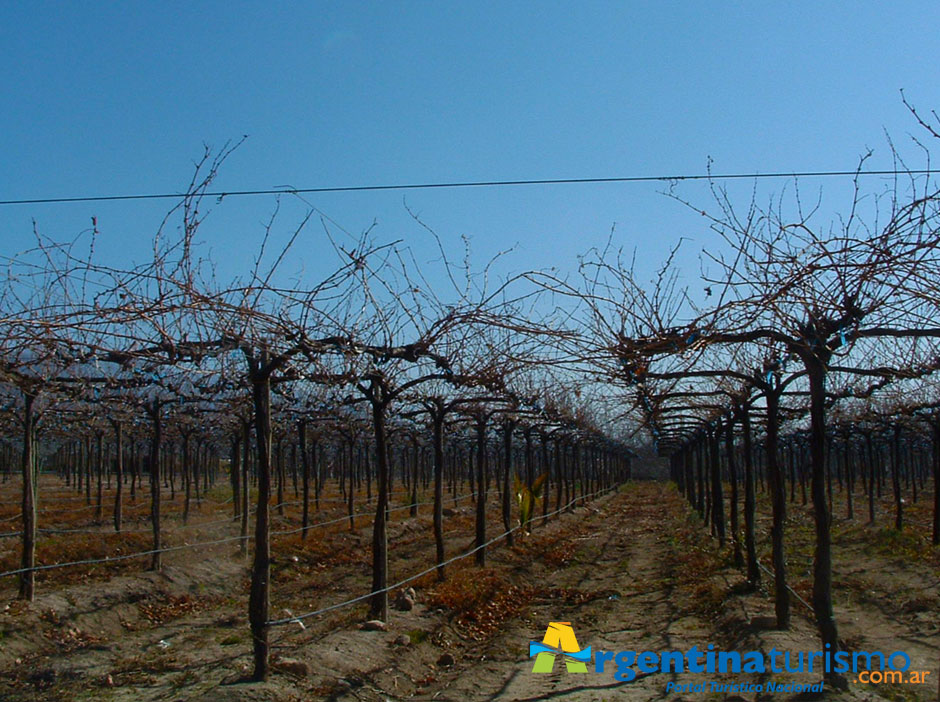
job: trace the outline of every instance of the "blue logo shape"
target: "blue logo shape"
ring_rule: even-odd
[[[558,648],[549,647],[542,643],[530,641],[529,650],[530,657],[534,657],[543,652],[555,654],[559,654],[580,662],[590,662],[591,658],[591,648],[590,646],[577,652],[566,652]]]

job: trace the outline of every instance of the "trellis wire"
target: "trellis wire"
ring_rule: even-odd
[[[253,539],[253,533],[244,537],[240,536],[228,537],[221,539],[150,550],[109,557],[36,566],[32,568],[22,568],[4,572],[0,572],[0,579],[31,571],[35,572],[84,565],[91,565],[121,561],[161,553],[166,553],[205,546],[209,546],[238,541],[248,541]],[[302,531],[326,526],[348,520],[351,517],[368,517],[374,515],[371,511],[349,515],[295,529],[271,532],[270,536],[279,536],[293,534]],[[392,512],[410,509],[413,505],[404,505],[398,507],[390,508],[386,511]],[[449,498],[444,501],[453,501],[461,499],[469,495],[462,495],[455,498]],[[413,506],[422,506],[433,505],[433,502],[418,503]],[[152,530],[144,530],[147,534]]]
[[[520,524],[490,539],[483,544],[472,549],[462,554],[458,555],[387,587],[311,612],[282,619],[271,620],[266,622],[266,626],[277,626],[297,622],[360,602],[370,598],[374,595],[392,591],[442,567],[463,559],[521,529],[523,525]],[[564,506],[551,512],[533,517],[528,523],[542,520],[560,513],[580,501],[590,499],[611,489],[607,488],[590,494],[575,498]]]

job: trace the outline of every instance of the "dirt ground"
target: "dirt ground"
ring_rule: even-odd
[[[14,599],[11,578],[0,584],[0,700],[226,701],[253,700],[591,700],[812,699],[787,693],[667,692],[669,682],[818,682],[816,674],[640,674],[631,682],[616,681],[612,666],[603,673],[573,674],[558,660],[551,674],[533,674],[528,642],[541,641],[549,622],[570,622],[581,647],[596,651],[718,649],[729,651],[816,651],[818,640],[807,610],[795,601],[793,625],[787,632],[773,629],[773,603],[765,585],[749,593],[727,550],[721,552],[675,490],[665,483],[639,481],[539,525],[510,548],[503,543],[489,547],[487,567],[475,568],[471,557],[450,566],[443,584],[431,573],[414,583],[417,604],[409,611],[393,609],[386,632],[361,630],[367,608],[360,603],[274,629],[275,671],[267,683],[242,683],[251,663],[246,615],[248,566],[236,543],[168,554],[161,573],[140,573],[141,562],[113,573],[96,570],[78,577],[41,580],[34,603],[27,605]],[[851,650],[906,651],[913,670],[929,670],[928,684],[850,684],[848,692],[827,689],[825,700],[937,700],[940,654],[940,559],[916,532],[896,537],[887,530],[836,519],[836,615],[842,641]],[[360,595],[369,589],[369,520],[359,519],[354,532],[344,523],[317,530],[303,543],[297,534],[274,539],[272,616],[300,614]],[[433,552],[429,508],[423,507],[416,518],[398,511],[390,524],[391,580],[399,580],[430,566]],[[808,511],[794,504],[788,526],[792,582],[797,593],[808,594],[811,531]],[[445,520],[449,556],[471,548],[473,511],[465,498]],[[200,540],[236,533],[225,523],[198,531]],[[500,532],[495,502],[488,527],[491,534]],[[766,533],[762,502],[761,541]]]

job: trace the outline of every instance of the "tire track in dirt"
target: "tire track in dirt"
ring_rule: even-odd
[[[682,617],[673,604],[672,570],[664,540],[668,538],[669,517],[664,514],[664,488],[648,484],[617,495],[584,520],[591,534],[579,538],[577,565],[553,572],[542,572],[537,563],[529,564],[529,578],[553,587],[611,594],[579,604],[542,601],[534,602],[524,618],[513,622],[488,645],[483,659],[472,666],[462,665],[446,686],[421,699],[453,700],[503,700],[521,702],[550,699],[596,701],[612,699],[639,700],[664,699],[668,675],[639,675],[631,682],[617,682],[612,661],[603,674],[569,675],[560,659],[551,674],[532,674],[527,642],[541,640],[549,621],[570,621],[581,647],[598,651],[686,649],[694,645],[707,646],[711,625],[694,617]]]

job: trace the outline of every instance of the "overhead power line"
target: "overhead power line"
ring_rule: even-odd
[[[204,192],[202,196],[219,198],[284,194],[308,194],[470,188],[552,185],[657,182],[673,183],[684,181],[836,177],[928,175],[940,173],[932,169],[895,170],[849,170],[757,173],[698,174],[646,176],[626,176],[608,177],[438,182],[423,183],[312,187],[308,188],[281,188]],[[0,206],[17,205],[141,200],[172,199],[184,197],[186,193],[149,193],[114,195],[57,197],[0,200]]]

